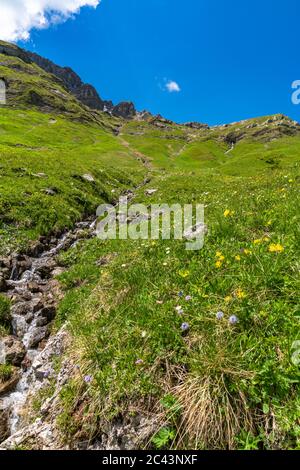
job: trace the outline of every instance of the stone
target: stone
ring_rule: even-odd
[[[44,318],[46,319],[48,323],[52,321],[55,318],[56,310],[55,306],[46,306],[39,312],[38,317],[39,318]]]
[[[23,339],[24,344],[27,349],[33,349],[37,347],[42,340],[49,336],[50,332],[48,326],[42,326],[40,327],[35,327],[29,330],[29,332],[25,334],[24,338]]]
[[[0,443],[7,439],[9,436],[10,435],[8,423],[9,414],[7,410],[0,409]]]
[[[54,277],[57,277],[64,273],[65,271],[65,269],[61,267],[59,267],[55,268],[52,272],[52,276]]]
[[[149,189],[145,191],[145,195],[150,196],[154,194],[159,190],[156,189]]]
[[[200,223],[192,227],[184,232],[184,238],[188,240],[192,240],[200,236],[204,236],[203,237],[208,233],[208,227],[204,223]]]
[[[56,266],[56,262],[51,258],[42,258],[39,262],[35,268],[35,273],[37,273],[42,279],[46,279],[50,277],[51,273]]]
[[[25,315],[30,312],[36,312],[42,308],[43,304],[42,300],[38,297],[31,299],[31,301],[17,303],[11,307],[11,314],[12,316],[17,315]]]
[[[28,329],[28,325],[27,324],[26,319],[24,316],[14,315],[12,319],[12,328],[13,334],[17,336],[18,338],[22,338]]]
[[[57,190],[56,190],[52,188],[47,188],[42,190],[46,195],[51,196],[55,196],[57,194]]]
[[[95,181],[94,177],[90,174],[85,174],[81,177],[83,177],[83,179],[89,182],[93,182]]]
[[[30,270],[31,266],[31,260],[28,256],[24,255],[17,255],[13,257],[12,268],[10,279],[13,280],[17,280],[25,271]]]
[[[33,294],[25,288],[20,287],[16,287],[14,291],[14,301],[15,303],[20,302],[28,301],[32,300]]]
[[[20,302],[18,303],[17,303],[11,307],[11,314],[12,316],[16,315],[18,316],[27,314],[29,310],[29,303],[27,302]]]
[[[88,450],[133,450],[140,447],[151,438],[157,428],[157,420],[156,416],[148,417],[138,414],[130,417],[127,416],[117,419],[110,423],[103,424],[102,433],[101,438],[92,444],[89,443]]]
[[[29,282],[27,285],[28,290],[34,294],[34,293],[38,293],[43,292],[44,288],[44,286],[42,286],[36,282],[32,281],[33,282]]]
[[[32,242],[27,251],[27,253],[29,256],[36,257],[40,255],[44,250],[44,245],[39,241],[35,242]]]
[[[44,173],[38,173],[36,174],[32,174],[32,176],[39,178],[47,178],[47,175]]]
[[[9,336],[3,338],[0,342],[0,364],[10,364],[19,367],[21,364],[26,354],[25,348],[22,342],[17,338],[13,336]]]
[[[4,257],[0,258],[0,266],[2,272],[3,270],[3,268],[7,268],[10,269],[12,264],[12,260],[10,256],[8,257]]]
[[[14,368],[11,376],[8,380],[2,383],[1,381],[0,384],[0,396],[8,393],[13,390],[16,386],[20,378],[20,372],[18,369]]]

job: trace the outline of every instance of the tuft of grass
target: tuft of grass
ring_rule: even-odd
[[[181,417],[177,432],[178,433],[177,440],[179,446],[191,448],[214,449],[234,449],[236,446],[236,436],[242,431],[251,432],[255,431],[255,421],[259,421],[251,413],[245,396],[242,391],[234,392],[230,390],[233,379],[224,374],[219,377],[211,377],[208,373],[207,377],[203,376],[195,377],[191,376],[185,377],[182,384],[175,387],[173,392],[177,398],[182,410]],[[235,376],[233,381],[237,381]]]
[[[2,295],[0,295],[0,337],[6,334],[7,334],[8,331],[10,327],[10,302],[8,298]]]
[[[13,367],[10,365],[0,365],[0,383],[4,383],[10,379],[12,377],[13,373]]]

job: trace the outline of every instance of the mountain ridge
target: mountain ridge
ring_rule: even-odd
[[[8,105],[17,106],[20,102],[32,105],[45,112],[62,112],[70,117],[85,121],[94,121],[101,124],[104,115],[111,119],[116,118],[117,122],[111,121],[105,123],[106,127],[112,127],[113,132],[118,133],[121,125],[119,119],[147,122],[151,125],[162,130],[166,130],[171,127],[185,128],[190,132],[212,135],[216,132],[221,133],[218,137],[230,146],[235,144],[240,140],[248,137],[260,140],[264,139],[269,140],[285,135],[296,135],[300,130],[299,123],[282,114],[252,118],[227,124],[211,126],[198,122],[175,123],[159,114],[154,116],[148,111],[137,111],[133,102],[125,101],[115,105],[110,100],[103,100],[94,86],[83,82],[79,75],[69,67],[61,67],[52,61],[32,52],[25,50],[14,44],[0,41],[0,55],[13,59],[11,63],[0,62],[0,77],[7,83]],[[4,73],[1,69],[3,66],[10,69],[11,74]],[[31,78],[36,74],[41,80],[37,83]],[[16,78],[16,71],[23,74]]]
[[[34,63],[47,72],[55,76],[61,80],[66,88],[82,103],[93,110],[105,111],[117,117],[130,118],[136,115],[135,105],[131,102],[121,102],[116,105],[114,105],[112,101],[102,100],[95,87],[90,84],[84,83],[76,72],[74,72],[72,68],[59,66],[52,61],[37,54],[23,49],[16,45],[0,41],[0,53],[8,56],[17,57],[29,64]]]

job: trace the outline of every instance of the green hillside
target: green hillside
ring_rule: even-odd
[[[127,121],[87,108],[68,92],[55,77],[17,57],[0,55],[0,77],[8,81],[8,105],[0,107],[0,252],[5,256],[15,251],[23,252],[42,235],[55,235],[94,213],[101,202],[116,202],[121,193],[129,189],[135,191],[134,203],[200,203],[205,205],[205,222],[209,230],[201,251],[186,251],[184,242],[171,240],[103,241],[96,238],[85,240],[59,255],[59,265],[65,269],[58,277],[63,293],[52,328],[53,335],[66,324],[71,337],[71,343],[64,357],[56,360],[54,370],[59,371],[65,357],[74,367],[59,395],[59,414],[52,410],[44,420],[54,420],[63,444],[77,448],[79,442],[96,442],[110,423],[127,422],[138,416],[148,417],[152,424],[141,436],[138,448],[211,449],[300,449],[299,365],[292,361],[293,343],[299,339],[299,245],[300,125],[281,115],[264,117],[224,126],[197,129],[169,122],[158,117]],[[42,405],[53,393],[55,381],[46,379],[42,390],[28,406],[31,421],[42,415]],[[7,334],[7,300],[1,296],[0,319],[6,317],[2,335]],[[39,448],[38,440],[28,440],[20,447]],[[156,189],[155,193],[147,196],[147,189]]]

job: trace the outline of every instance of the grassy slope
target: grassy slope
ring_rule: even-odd
[[[143,170],[139,162],[116,139],[113,135],[96,125],[72,122],[62,116],[43,114],[34,110],[30,111],[5,109],[1,108],[0,116],[0,217],[1,249],[2,253],[9,244],[25,243],[27,239],[35,239],[39,235],[48,233],[50,229],[57,230],[70,226],[84,215],[94,213],[97,206],[102,201],[112,201],[122,189],[135,185],[142,177]],[[96,181],[90,183],[82,178],[86,174],[91,174]],[[44,192],[48,189],[54,190],[55,195],[51,196]],[[47,176],[39,177],[40,172]]]
[[[242,448],[297,448],[300,430],[298,423],[300,413],[298,388],[299,368],[291,363],[292,343],[299,338],[299,156],[299,139],[286,137],[270,143],[240,142],[230,156],[224,156],[224,144],[217,145],[215,141],[178,143],[178,135],[186,134],[186,130],[175,130],[175,139],[165,139],[145,123],[146,135],[132,135],[140,125],[131,122],[123,131],[122,139],[127,139],[135,149],[148,155],[153,165],[153,179],[148,187],[159,191],[146,202],[200,202],[206,204],[206,222],[210,229],[204,249],[199,252],[186,252],[182,242],[168,241],[153,242],[149,241],[103,242],[92,240],[64,255],[61,260],[70,268],[61,278],[67,294],[61,305],[57,321],[60,325],[68,318],[74,337],[74,359],[82,370],[65,389],[62,396],[65,412],[60,419],[61,428],[70,437],[80,430],[80,435],[86,437],[93,435],[99,421],[138,410],[154,410],[159,416],[154,444],[159,447]],[[231,314],[240,318],[237,326],[230,326],[228,321]],[[189,334],[183,335],[180,326],[184,321],[190,324]],[[280,244],[284,251],[278,254],[270,251],[273,244]],[[135,200],[145,202],[144,188],[139,191]],[[96,262],[104,256],[109,264],[99,268]],[[83,378],[85,374],[93,376],[92,384],[85,384]],[[223,320],[216,320],[216,313],[222,309],[225,315]],[[193,299],[188,301],[178,296],[181,291]],[[175,309],[180,304],[185,313],[180,316]],[[233,211],[230,217],[223,216],[226,209]],[[82,402],[80,397],[86,393],[88,397]]]

